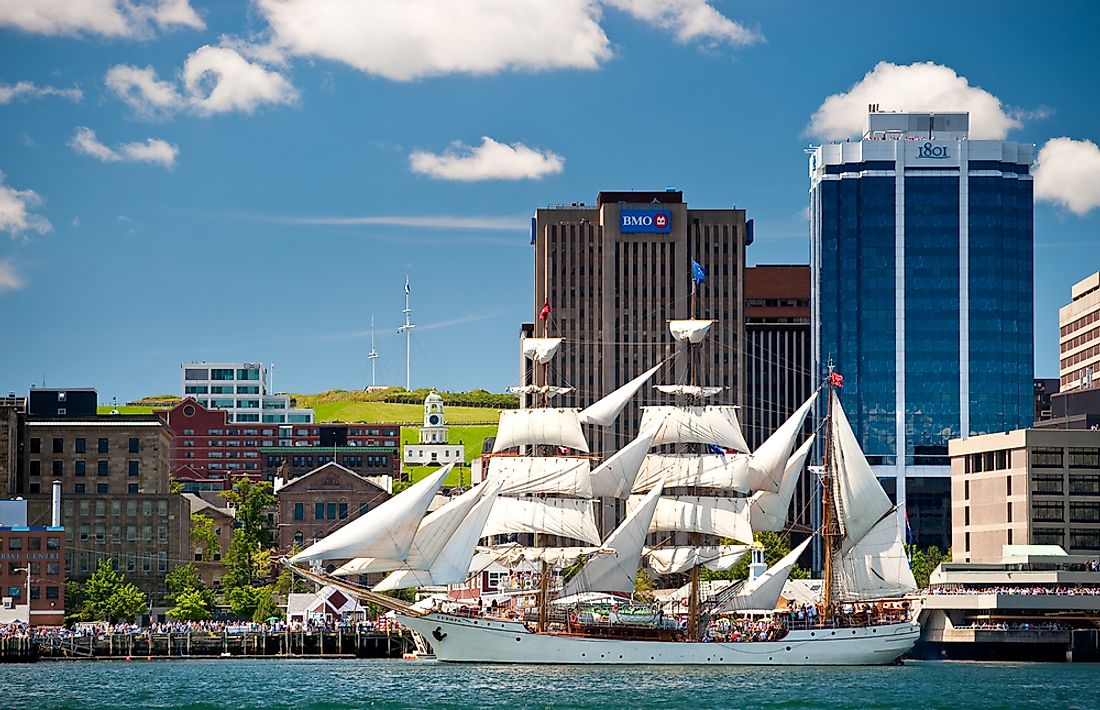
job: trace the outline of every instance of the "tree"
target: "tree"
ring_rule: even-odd
[[[216,533],[213,519],[209,516],[194,512],[190,517],[191,525],[190,536],[193,547],[202,548],[203,560],[212,561],[224,554],[218,537]]]
[[[256,566],[265,564],[265,557],[257,554],[272,548],[272,535],[267,514],[268,509],[276,503],[270,482],[253,482],[246,479],[237,482],[231,491],[222,494],[236,511],[236,523],[224,561],[227,571],[222,581],[225,587],[242,587],[249,586],[268,573],[268,568]],[[269,568],[270,557],[266,557],[266,561]]]
[[[77,620],[114,622],[132,619],[148,610],[148,598],[136,585],[126,582],[124,576],[114,570],[110,559],[101,559],[96,570],[84,584],[79,586],[80,608],[72,617]]]
[[[167,603],[174,604],[178,596],[185,592],[200,590],[204,589],[204,585],[194,564],[189,563],[175,568],[165,576],[165,583],[169,591],[165,598]]]
[[[643,567],[639,567],[636,576],[634,595],[635,600],[646,603],[654,601],[654,591],[656,587],[653,581]]]
[[[263,593],[260,597],[257,605],[252,616],[252,620],[258,623],[262,623],[271,618],[283,619],[283,613],[276,603],[272,592],[275,590],[270,586],[260,588]]]
[[[906,549],[911,558],[910,564],[918,589],[927,588],[931,574],[942,562],[950,562],[952,554],[949,548],[946,553],[941,553],[937,546],[932,546],[925,550],[921,550],[914,545],[907,545]]]
[[[228,590],[226,596],[230,609],[234,616],[243,619],[252,619],[264,596],[270,597],[270,592],[268,587],[239,586]]]
[[[174,606],[167,611],[167,615],[174,619],[182,621],[198,621],[210,618],[213,605],[213,594],[209,590],[201,589],[190,589],[181,592],[175,596]]]

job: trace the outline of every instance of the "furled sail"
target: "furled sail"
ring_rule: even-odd
[[[592,501],[566,498],[512,498],[501,495],[497,498],[483,532],[483,537],[513,533],[539,533],[553,535],[599,545],[601,541],[594,517]]]
[[[691,486],[720,489],[731,489],[745,493],[749,492],[748,479],[749,457],[745,455],[726,455],[710,454],[704,455],[682,454],[647,454],[633,484],[633,492],[644,492],[663,479],[668,488]]]
[[[702,565],[713,571],[720,571],[732,568],[751,548],[745,545],[721,545],[719,546],[688,546],[647,549],[644,553],[650,568],[658,575],[676,574],[688,571],[697,566]]]
[[[588,557],[599,554],[615,554],[614,551],[601,547],[528,547],[512,544],[510,545],[478,548],[478,552],[492,555],[499,564],[510,567],[525,563],[538,563],[545,562],[551,567],[560,569],[574,563],[582,557]]]
[[[916,592],[917,586],[904,549],[901,528],[895,510],[891,510],[855,545],[848,551],[839,555],[833,597],[838,600],[849,600],[900,597]]]
[[[703,397],[709,397],[721,392],[726,388],[719,386],[701,386],[693,385],[674,384],[670,385],[655,385],[655,389],[664,393],[682,396]]]
[[[767,491],[775,494],[779,491],[788,461],[802,430],[805,419],[816,400],[816,391],[754,452],[750,462],[750,488],[754,491]]]
[[[530,493],[557,494],[583,498],[592,498],[590,469],[591,464],[588,458],[551,456],[546,457],[526,456],[498,456],[489,459],[488,474],[489,480],[500,480],[504,495],[521,495]]]
[[[418,527],[442,482],[454,465],[449,464],[358,518],[350,522],[291,558],[291,563],[329,559],[347,559],[363,557],[403,560],[408,554]]]
[[[661,495],[663,488],[659,482],[626,517],[623,522],[605,539],[603,547],[615,550],[616,555],[597,555],[590,559],[564,587],[561,596],[566,596],[585,591],[619,592],[628,593],[634,590],[643,546],[649,524]]]
[[[564,339],[565,338],[524,338],[522,341],[522,349],[524,356],[539,364],[546,364],[553,358],[558,351]]]
[[[780,595],[793,567],[813,538],[808,538],[797,547],[758,577],[745,583],[737,594],[721,601],[718,610],[720,612],[738,610],[775,610]]]
[[[753,539],[753,531],[750,523],[748,510],[750,499],[745,498],[737,499],[722,497],[688,496],[666,496],[659,500],[651,519],[648,532],[673,531],[698,533],[733,539],[738,542],[751,543]],[[644,496],[631,496],[627,501],[628,512],[637,508],[644,501]]]
[[[661,362],[594,403],[580,412],[579,417],[581,423],[603,426],[610,426],[617,418],[627,403],[641,387],[647,381],[664,365],[664,361]]]
[[[517,386],[507,387],[508,391],[517,394],[542,394],[551,397],[572,392],[575,388],[547,385],[527,385],[523,386]]]
[[[844,536],[842,548],[845,552],[855,546],[893,506],[874,474],[857,441],[835,391],[833,391],[831,409],[832,420],[830,450],[834,465],[833,488],[838,521]]]
[[[687,341],[692,344],[698,344],[706,337],[711,327],[715,321],[711,320],[705,320],[688,319],[684,320],[669,320],[669,329],[672,336],[678,341]]]
[[[521,410],[505,410],[501,412],[498,430],[492,453],[498,453],[513,447],[536,444],[557,445],[587,453],[589,449],[581,428],[577,409],[534,408]]]
[[[428,574],[406,574],[411,570],[397,570],[372,589],[379,592],[403,588],[407,586],[439,585],[457,583],[467,580],[470,563],[500,488],[499,484],[486,482],[487,488],[426,570],[419,570]]]
[[[643,432],[636,438],[599,465],[592,472],[591,477],[592,497],[606,497],[623,498],[632,490],[639,471],[656,434],[656,429],[650,429]],[[653,482],[660,480],[658,475]],[[652,487],[652,483],[645,489]]]
[[[736,414],[737,407],[729,405],[714,405],[710,406],[655,406],[643,407],[643,414],[640,426],[641,431],[653,426],[660,427],[653,445],[689,443],[712,444],[741,452],[748,452],[749,448],[741,431]]]
[[[785,528],[790,505],[806,460],[810,454],[815,437],[811,435],[798,450],[793,453],[787,463],[778,492],[760,491],[752,496],[750,507],[750,520],[754,531],[780,531]]]
[[[405,559],[365,558],[355,558],[334,571],[335,576],[347,576],[409,568],[417,569],[430,567],[475,504],[490,487],[483,484],[472,489],[452,500],[423,519],[418,527],[408,554]]]

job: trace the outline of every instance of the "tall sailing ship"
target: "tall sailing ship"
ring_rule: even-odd
[[[917,589],[904,550],[898,514],[868,465],[841,406],[834,375],[754,452],[749,452],[734,406],[704,404],[720,390],[690,382],[655,386],[678,403],[644,408],[638,437],[594,467],[582,426],[611,426],[634,394],[664,367],[662,362],[584,410],[548,406],[552,397],[569,390],[544,384],[523,389],[540,406],[502,412],[486,480],[431,513],[427,511],[451,467],[447,466],[296,555],[290,564],[350,558],[330,577],[304,571],[307,576],[326,581],[373,572],[390,574],[369,592],[340,581],[335,584],[395,611],[398,620],[428,641],[441,661],[486,663],[787,665],[892,663],[913,646],[920,633],[904,599]],[[700,570],[728,570],[752,549],[754,532],[785,530],[790,504],[815,438],[799,441],[819,393],[826,388],[825,459],[821,472],[825,599],[804,618],[774,611],[784,584],[810,538],[760,575],[703,599]],[[410,606],[382,593],[405,588],[462,583],[479,570],[470,566],[479,550],[504,563],[530,562],[540,566],[537,613],[534,617],[447,613]],[[686,614],[681,619],[630,599],[642,564],[658,575],[686,575]],[[695,352],[714,322],[692,319],[669,322],[672,337]],[[599,500],[626,499],[627,516],[601,540],[594,515]],[[563,342],[557,338],[525,339],[524,354],[544,369]],[[482,546],[483,542],[515,533],[533,539],[533,546]],[[586,592],[621,595],[621,601],[600,606]],[[572,573],[562,585],[551,584],[563,568]]]

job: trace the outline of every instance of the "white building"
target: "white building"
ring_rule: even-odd
[[[404,464],[413,466],[430,465],[444,465],[450,463],[465,464],[463,444],[448,444],[448,429],[445,424],[444,409],[444,400],[432,390],[426,398],[424,404],[424,425],[419,431],[419,444],[404,446]]]
[[[289,395],[269,393],[270,382],[268,370],[261,363],[190,362],[181,364],[182,397],[193,397],[204,407],[229,411],[229,421],[236,423],[264,423],[281,424],[314,423],[314,411],[308,408],[292,408]]]

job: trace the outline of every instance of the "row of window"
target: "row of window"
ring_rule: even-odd
[[[314,520],[342,520],[348,518],[349,506],[348,502],[315,502],[314,507]],[[304,520],[306,503],[301,502],[295,502],[293,512],[293,519],[297,521]],[[359,503],[359,516],[366,513],[368,509],[368,503]]]
[[[228,429],[207,429],[206,436],[256,436],[261,435],[267,437],[276,436],[276,430],[271,428],[258,429],[248,428],[230,428]],[[393,437],[397,436],[397,429],[348,429],[347,436],[382,436]],[[319,437],[319,429],[298,428],[294,432],[294,436],[301,437]],[[280,427],[279,436],[285,438],[290,436],[291,427]],[[183,430],[183,436],[196,436],[196,430],[187,428]]]
[[[365,463],[366,467],[387,467],[390,463],[390,457],[386,455],[370,455],[366,456],[354,454],[340,455],[336,458],[338,463],[348,468],[363,468]],[[294,468],[311,468],[315,466],[320,466],[333,461],[333,457],[329,455],[296,455],[289,458],[290,465]],[[266,460],[266,466],[270,468],[278,468],[287,458],[276,455],[267,455]]]
[[[42,538],[38,536],[34,536],[24,539],[23,537],[17,536],[7,537],[7,549],[10,551],[20,551],[24,549],[31,551],[40,551],[42,548]],[[60,537],[46,537],[46,550],[60,550]],[[0,538],[0,551],[4,550],[4,538]],[[26,548],[24,548],[24,542],[26,542]]]
[[[1066,461],[1065,450],[1060,447],[1033,447],[1030,456],[1031,466],[1035,468],[1060,468],[1064,466]],[[1100,448],[1092,447],[1069,447],[1068,452],[1068,463],[1070,468],[1100,468]]]
[[[57,477],[65,475],[65,461],[55,459],[50,462],[51,475]],[[73,461],[73,475],[77,477],[83,477],[87,475],[87,462],[83,460]],[[140,474],[140,461],[130,459],[127,463],[127,476],[137,478]],[[109,461],[99,459],[96,463],[96,476],[105,477],[109,476]],[[29,475],[33,477],[41,475],[41,461],[32,459],[29,463]]]
[[[1094,310],[1083,315],[1077,319],[1065,325],[1060,327],[1060,336],[1065,336],[1087,326],[1100,321],[1100,310]]]
[[[75,556],[78,571],[85,574],[95,569],[102,554],[90,553],[86,551],[81,551]],[[161,551],[156,554],[156,571],[161,572],[168,572],[167,552]],[[124,566],[126,572],[136,572],[138,568],[136,556],[133,552],[125,555]],[[153,558],[150,553],[143,553],[141,561],[141,572],[153,572]],[[115,571],[122,571],[123,567],[117,556],[112,556],[111,565]],[[66,572],[72,572],[74,565],[73,555],[66,557],[65,566]]]
[[[82,524],[78,526],[79,541],[86,541],[93,540],[98,543],[106,542],[106,526],[102,523],[95,523],[94,525]],[[132,542],[139,540],[137,525],[126,525],[125,540]],[[117,543],[122,541],[122,530],[120,525],[112,525],[111,530],[111,542]],[[153,527],[145,524],[142,528],[142,534],[140,539],[149,542],[153,541]],[[168,528],[165,524],[157,527],[157,541],[162,542],[168,541]]]
[[[1060,368],[1066,369],[1080,363],[1093,360],[1100,354],[1100,345],[1094,345],[1060,359]]]
[[[1066,489],[1066,480],[1062,474],[1054,473],[1037,473],[1032,476],[1031,490],[1034,495],[1065,495]],[[1078,495],[1093,496],[1100,495],[1100,474],[1090,474],[1070,473],[1068,488],[1070,495]]]
[[[189,385],[185,387],[185,394],[245,394],[256,395],[260,394],[260,390],[258,386],[254,385],[233,387],[233,386],[225,386]]]
[[[16,599],[21,599],[25,588],[21,586],[18,587],[12,586],[6,589],[6,596]],[[59,599],[59,592],[60,588],[57,586],[44,586],[46,599]],[[31,600],[40,598],[43,587],[37,586],[30,586]]]
[[[1066,518],[1066,507],[1064,501],[1035,501],[1032,505],[1032,519],[1036,522],[1064,522]],[[1100,507],[1093,503],[1070,503],[1069,522],[1100,522]]]
[[[87,439],[83,437],[75,437],[73,441],[73,453],[87,453]],[[52,453],[65,453],[64,437],[53,437],[51,442],[52,446]],[[129,453],[140,453],[140,437],[129,437],[127,445]],[[31,454],[42,453],[42,438],[32,437],[29,442]],[[97,453],[109,453],[109,438],[100,436],[97,440]]]
[[[71,519],[75,513],[82,517],[107,517],[107,501],[103,500],[89,501],[85,500],[79,501],[74,507],[74,501],[66,500],[64,504],[64,519]],[[154,515],[154,509],[157,517],[168,517],[168,501],[163,499],[158,501],[146,500],[141,501],[140,512],[143,517],[150,517]],[[139,500],[129,500],[125,502],[125,517],[137,517],[139,513]],[[121,517],[123,508],[122,501],[112,500],[110,504],[110,517]]]
[[[1035,528],[1032,533],[1033,544],[1059,545],[1070,551],[1083,550],[1100,550],[1100,530],[1070,529],[1068,547],[1066,543],[1066,538],[1063,528]]]
[[[26,567],[25,563],[13,562],[9,562],[8,569],[9,576],[26,575]],[[47,562],[45,566],[46,574],[52,576],[60,575],[61,562]],[[41,562],[35,561],[29,563],[32,580],[36,577],[41,575],[43,567]]]

